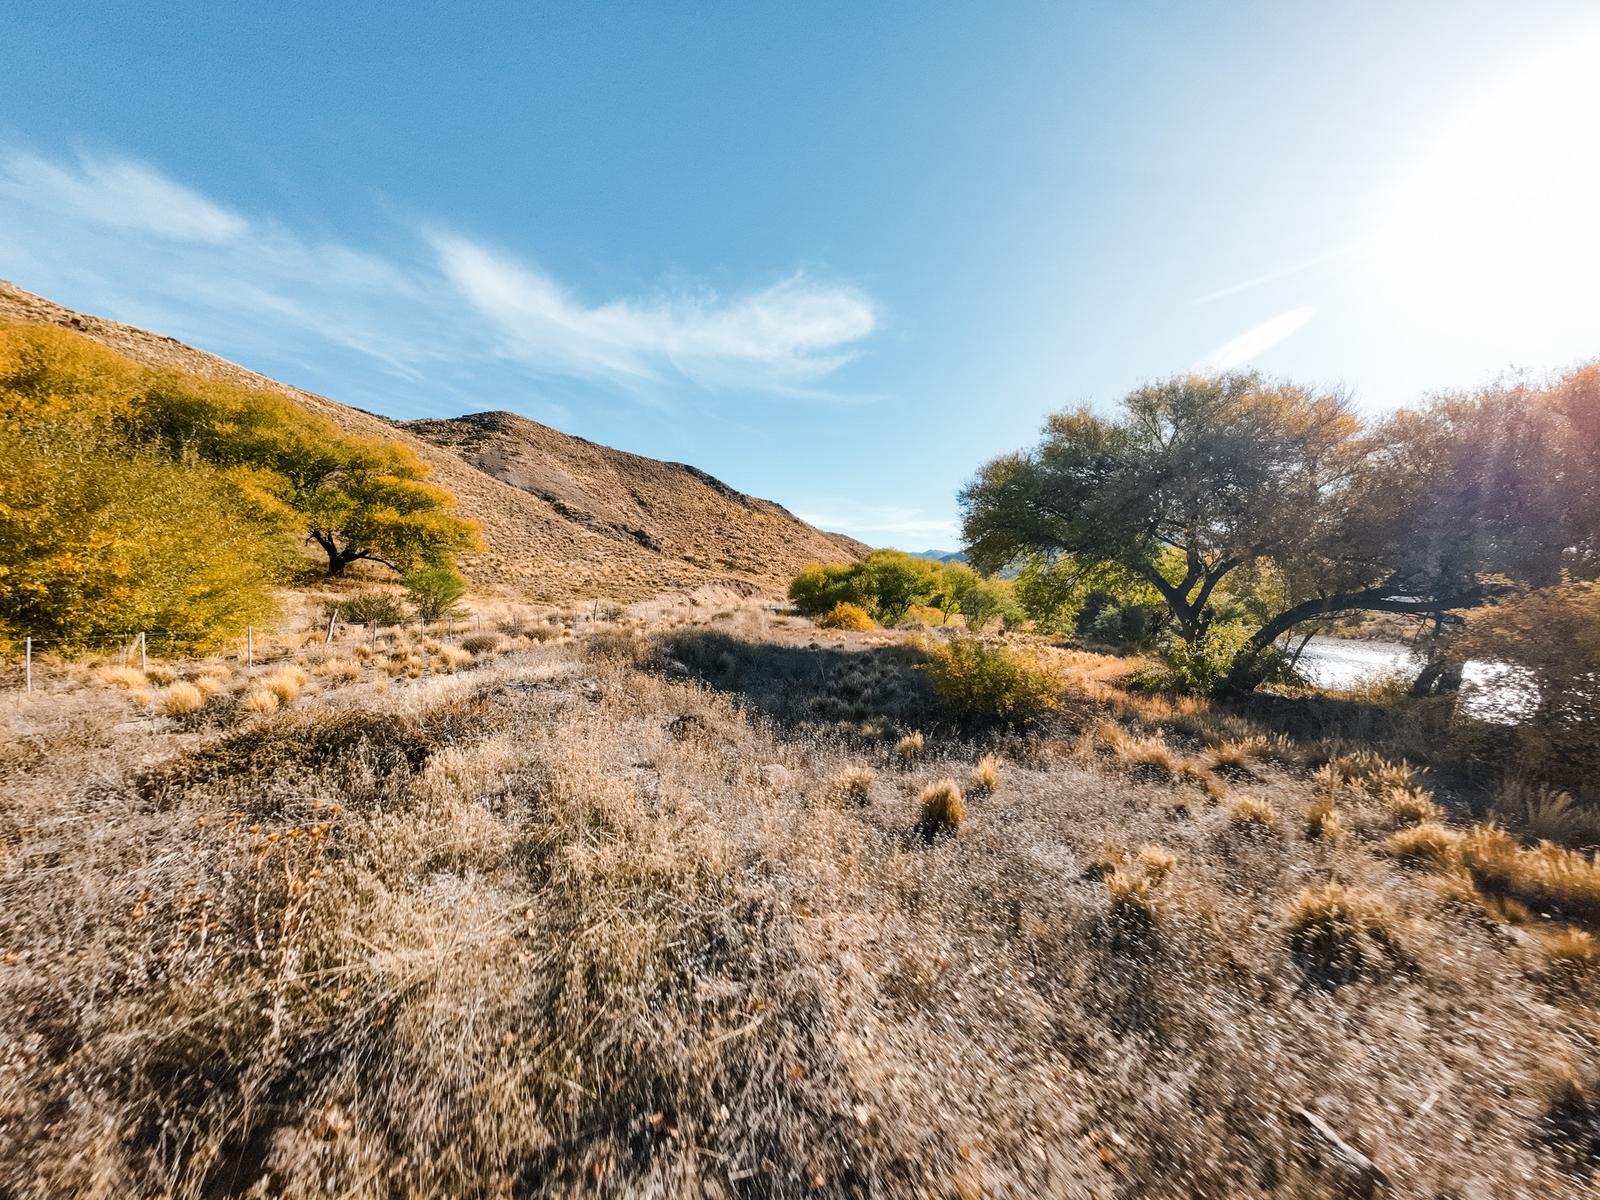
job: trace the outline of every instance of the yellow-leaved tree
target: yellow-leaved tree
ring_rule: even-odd
[[[272,612],[270,585],[284,562],[284,528],[244,495],[227,473],[201,463],[169,461],[128,446],[117,427],[129,414],[144,372],[137,365],[84,337],[47,327],[0,326],[0,641],[12,643],[31,636],[43,651],[76,652],[142,631],[168,636],[189,647],[214,643]]]
[[[402,444],[350,436],[328,419],[308,413],[279,394],[176,373],[162,373],[152,377],[134,402],[133,437],[162,448],[169,456],[190,455],[233,472],[260,502],[299,526],[326,556],[328,574],[339,575],[354,561],[374,561],[404,575],[421,567],[449,566],[457,553],[481,547],[476,525],[456,515],[454,499],[447,490],[427,482],[428,467]]]

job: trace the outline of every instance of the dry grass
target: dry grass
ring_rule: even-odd
[[[1545,842],[1527,849],[1506,831],[1492,825],[1475,827],[1459,843],[1459,859],[1481,890],[1493,897],[1510,899],[1539,910],[1551,911],[1594,928],[1600,928],[1600,857],[1582,854]]]
[[[1307,811],[1306,836],[1309,840],[1327,842],[1337,842],[1343,837],[1344,832],[1342,819],[1336,804],[1332,798],[1325,796],[1320,796],[1313,800]]]
[[[902,763],[911,763],[923,756],[926,746],[926,741],[922,732],[918,731],[902,736],[895,745],[895,754]]]
[[[281,704],[278,694],[268,687],[262,686],[251,689],[246,695],[243,702],[244,708],[251,712],[261,714],[275,712]]]
[[[273,695],[280,705],[292,704],[298,697],[309,677],[303,669],[293,664],[286,664],[275,669],[261,678],[258,690],[263,690]]]
[[[1307,971],[1319,982],[1330,985],[1344,984],[1362,975],[1378,975],[1410,961],[1398,938],[1398,920],[1390,905],[1379,896],[1334,882],[1319,887],[1302,889],[1288,909],[1289,948]]]
[[[172,684],[157,695],[155,701],[156,709],[164,715],[175,716],[190,714],[198,711],[205,705],[207,694],[194,684],[180,681]]]
[[[976,794],[987,796],[995,794],[1000,788],[999,759],[993,754],[985,754],[979,761],[974,769],[972,777],[972,791]]]
[[[1410,865],[1423,865],[1442,870],[1448,869],[1456,863],[1463,834],[1435,821],[1426,821],[1420,824],[1397,831],[1389,836],[1386,843],[1389,850],[1400,862]]]
[[[834,778],[832,791],[842,804],[857,807],[865,807],[871,803],[873,790],[876,779],[876,772],[869,767],[853,766],[845,769]]]
[[[955,780],[947,778],[934,782],[923,789],[918,798],[917,832],[925,840],[930,841],[957,834],[966,818],[967,810],[961,787]]]
[[[1419,788],[1394,786],[1383,789],[1381,797],[1391,817],[1398,823],[1405,825],[1414,825],[1438,822],[1441,816],[1440,810],[1433,800],[1431,792]]]
[[[1592,1076],[1600,1033],[1588,968],[1565,967],[1540,915],[1515,939],[1445,894],[1452,879],[1402,871],[1350,789],[1352,834],[1337,840],[1227,838],[1228,810],[1175,817],[1166,799],[1194,796],[1187,771],[1169,787],[1131,779],[1122,760],[1078,752],[1083,732],[1121,709],[1101,691],[1035,734],[964,742],[918,706],[915,669],[877,634],[816,635],[741,616],[680,673],[562,641],[411,679],[409,644],[387,689],[323,687],[272,713],[213,703],[202,722],[162,722],[92,685],[7,710],[0,762],[0,1195],[203,1198],[225,1196],[550,1197],[961,1196],[1280,1197],[1332,1195],[1334,1180],[1299,1150],[1293,1109],[1312,1108],[1389,1171],[1400,1196],[1584,1197],[1592,1186],[1539,1137],[1541,1115],[1554,1113],[1570,1147],[1589,1109],[1550,1100],[1556,1062]],[[932,850],[914,832],[932,769],[875,780],[899,730],[922,727],[959,779],[989,752],[1005,758],[1004,787]],[[1307,813],[1317,796],[1304,776],[1266,769],[1244,797],[1285,815]],[[893,704],[829,723],[805,715],[808,696],[856,664],[855,699]],[[1251,736],[1219,714],[1170,705],[1171,718]],[[1216,742],[1199,729],[1167,734],[1184,755]],[[962,789],[940,779],[945,819]],[[789,773],[784,787],[761,785],[773,763]]]
[[[1249,833],[1274,833],[1279,827],[1279,819],[1275,808],[1269,800],[1258,796],[1240,796],[1231,803],[1228,810],[1229,821],[1238,830]]]
[[[97,673],[97,679],[102,685],[130,690],[143,689],[148,685],[149,681],[144,673],[134,667],[102,667]]]

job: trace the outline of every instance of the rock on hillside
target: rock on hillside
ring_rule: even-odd
[[[868,549],[854,540],[814,529],[778,505],[741,494],[695,468],[615,451],[504,412],[428,421],[395,422],[275,381],[168,337],[73,311],[0,280],[0,320],[50,324],[75,329],[140,362],[273,389],[355,435],[390,439],[407,445],[432,468],[432,479],[454,492],[463,514],[481,523],[488,551],[463,557],[463,568],[479,587],[537,600],[562,601],[596,597],[633,600],[676,589],[722,584],[746,592],[778,590],[808,561],[856,559]]]

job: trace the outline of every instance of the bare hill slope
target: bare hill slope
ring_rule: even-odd
[[[395,422],[283,384],[165,336],[77,312],[0,280],[0,318],[76,329],[139,362],[272,388],[355,435],[390,438],[408,446],[431,466],[434,480],[453,491],[464,514],[481,523],[488,550],[463,559],[464,568],[478,586],[552,602],[593,596],[631,600],[674,589],[724,583],[744,591],[777,589],[810,560],[850,560],[867,550],[860,542],[814,529],[778,505],[740,493],[694,468],[615,451],[504,412],[416,422]]]

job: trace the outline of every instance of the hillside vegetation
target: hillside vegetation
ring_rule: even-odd
[[[456,422],[398,423],[274,381],[170,338],[75,312],[0,280],[0,320],[74,330],[142,365],[272,392],[357,439],[379,441],[410,453],[427,470],[429,482],[451,494],[461,516],[479,525],[484,548],[460,556],[460,567],[479,590],[538,601],[561,602],[602,598],[629,602],[670,590],[733,585],[750,592],[778,590],[810,560],[853,559],[866,551],[858,542],[814,529],[774,504],[743,495],[696,470],[613,451],[507,414],[482,414]]]
[[[36,639],[57,652],[72,652],[107,638],[155,628],[180,643],[203,647],[261,620],[271,607],[270,586],[289,579],[295,546],[303,541],[321,549],[327,573],[339,576],[352,562],[373,561],[402,576],[422,568],[449,569],[458,551],[478,546],[475,528],[455,515],[452,496],[426,482],[427,468],[395,443],[355,438],[269,391],[175,371],[145,368],[75,332],[13,323],[0,330],[0,640]]]

